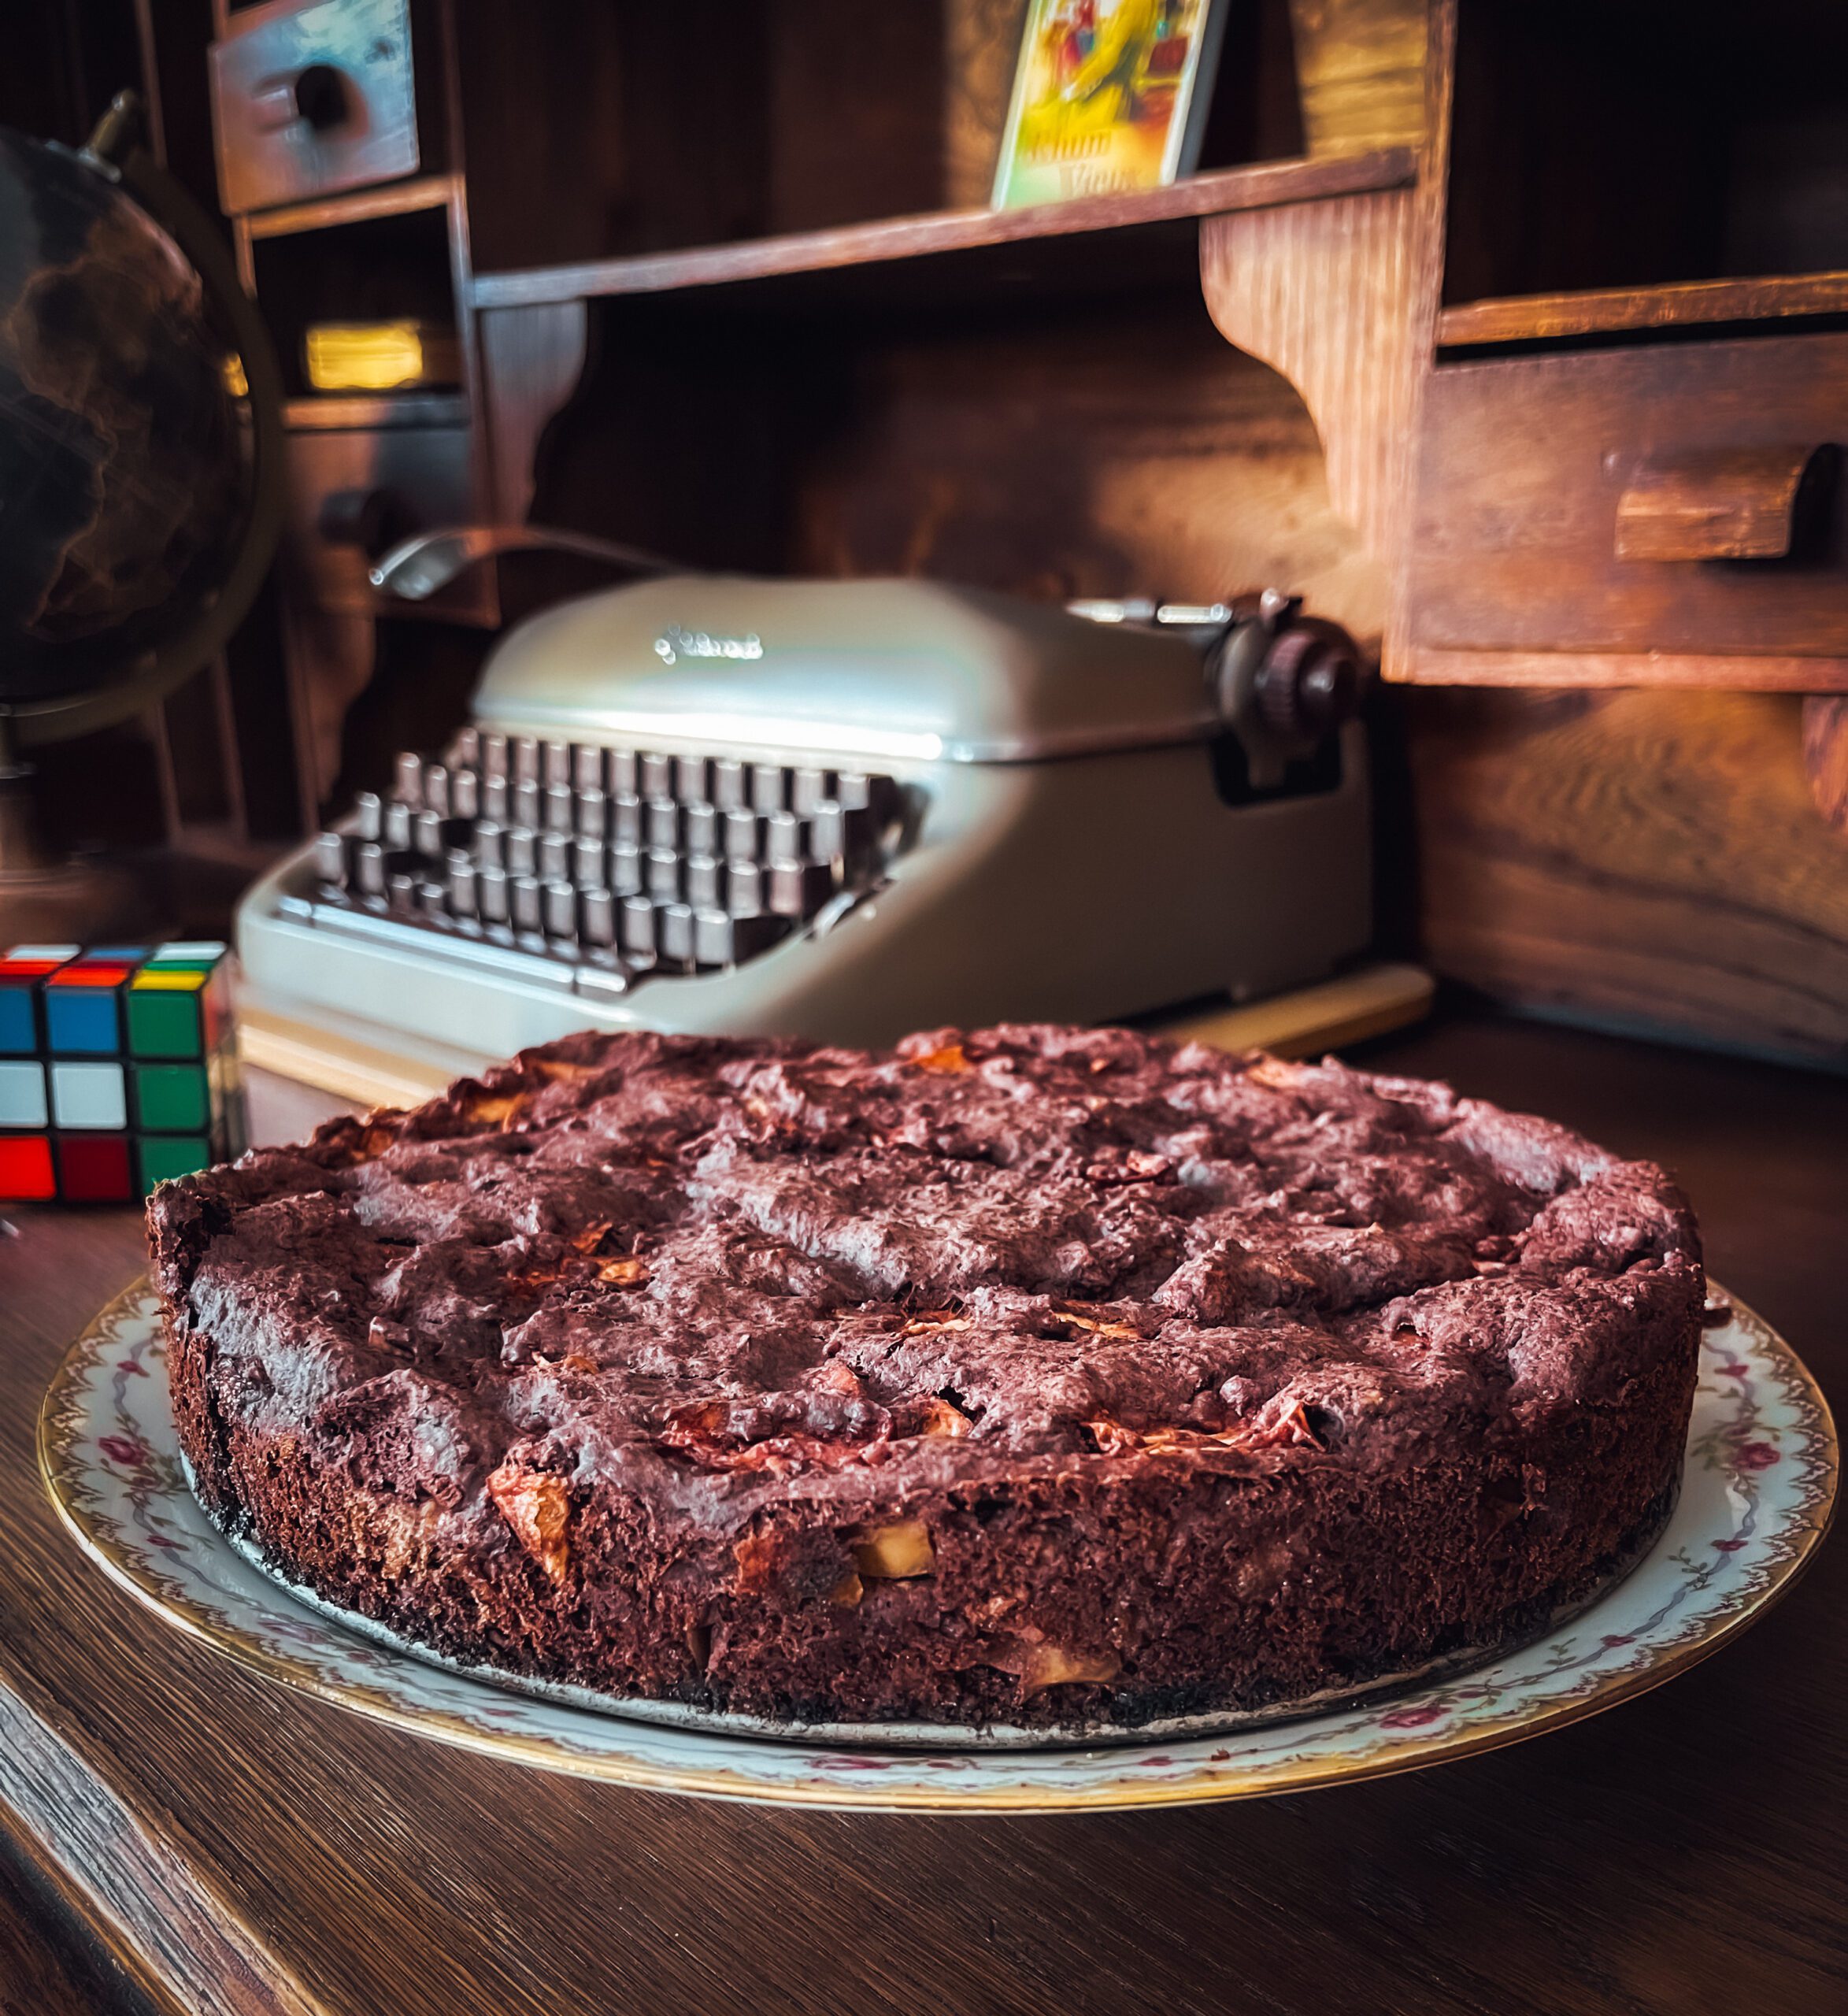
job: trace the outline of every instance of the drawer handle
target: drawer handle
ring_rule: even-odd
[[[1620,496],[1617,509],[1615,554],[1621,561],[1766,560],[1789,558],[1797,549],[1805,523],[1820,513],[1833,486],[1836,454],[1833,446],[1783,446],[1699,450],[1654,458],[1637,469]]]

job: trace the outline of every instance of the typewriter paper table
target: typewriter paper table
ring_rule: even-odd
[[[1308,2016],[1377,2016],[1377,2011],[1833,2011],[1848,1982],[1836,1930],[1848,1910],[1848,1740],[1835,1700],[1848,1638],[1848,1553],[1838,1539],[1780,1610],[1717,1658],[1646,1698],[1535,1742],[1437,1770],[1319,1794],[1180,1810],[1011,1819],[880,1816],[724,1806],[591,1784],[436,1747],[265,1684],[162,1625],[90,1567],[56,1523],[32,1465],[37,1400],[68,1340],[143,1264],[135,1216],[18,1211],[0,1246],[0,2007],[385,2016],[595,2011],[1190,2012],[1252,2008]],[[1848,1083],[1535,1027],[1454,1021],[1372,1046],[1368,1063],[1453,1077],[1483,1096],[1554,1116],[1677,1169],[1701,1208],[1713,1271],[1787,1333],[1842,1407],[1848,1361],[1834,1249],[1848,1204]],[[134,1959],[139,1988],[115,1968],[112,1946]]]

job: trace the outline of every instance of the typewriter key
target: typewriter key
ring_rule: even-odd
[[[480,731],[473,727],[465,727],[457,732],[452,745],[450,758],[451,769],[478,770],[480,763],[482,739]]]
[[[843,772],[836,774],[832,796],[847,811],[866,810],[871,806],[872,780],[865,774]]]
[[[457,849],[451,851],[447,860],[447,908],[451,917],[463,922],[472,922],[477,916],[479,893],[476,864],[465,850]]]
[[[504,830],[502,839],[502,862],[510,876],[528,876],[534,875],[537,865],[537,837],[531,830],[524,827],[511,827]]]
[[[513,823],[536,830],[542,823],[542,789],[535,780],[525,780],[515,782],[512,795],[512,811]]]
[[[339,832],[324,831],[318,835],[314,843],[313,855],[316,873],[324,888],[337,891],[344,889],[346,874],[345,840]]]
[[[627,793],[639,795],[639,769],[635,752],[628,750],[611,749],[606,752],[606,788],[610,794]]]
[[[571,782],[580,794],[591,791],[602,792],[604,788],[603,750],[596,745],[576,745],[573,748]]]
[[[762,870],[755,862],[733,862],[726,864],[725,907],[733,917],[739,919],[757,916],[765,910],[765,895]]]
[[[542,880],[568,880],[573,862],[575,843],[567,833],[548,832],[539,836],[536,849],[536,873]]]
[[[415,877],[408,873],[400,871],[388,875],[386,888],[386,899],[388,909],[394,914],[409,914],[415,911],[417,884]]]
[[[416,852],[428,858],[440,858],[446,850],[446,820],[435,810],[425,810],[416,813],[412,822],[412,843]]]
[[[791,776],[790,805],[792,810],[799,815],[812,815],[817,806],[829,797],[828,773],[819,769],[796,769]]]
[[[644,884],[643,862],[641,850],[631,843],[616,842],[608,848],[609,884],[616,896],[624,898],[640,894]]]
[[[672,790],[672,759],[664,754],[644,753],[639,758],[638,791],[645,799],[671,799]]]
[[[581,888],[603,885],[606,872],[605,843],[599,839],[580,836],[572,845],[572,878]]]
[[[748,809],[749,778],[746,765],[735,758],[713,759],[710,765],[710,801],[721,813]]]
[[[378,795],[370,792],[361,792],[355,796],[353,813],[353,832],[359,840],[376,842],[380,839],[383,830],[383,806]]]
[[[354,881],[362,899],[376,902],[383,898],[386,888],[385,850],[376,842],[361,842],[354,850]]]
[[[780,765],[753,765],[750,773],[750,802],[755,811],[767,813],[785,809],[785,773]]]
[[[511,799],[510,788],[506,776],[493,776],[487,777],[483,786],[481,811],[483,816],[504,824],[509,817]]]
[[[732,861],[756,861],[759,853],[759,821],[755,814],[747,810],[738,810],[728,812],[724,819],[723,847],[725,856]]]
[[[449,817],[450,811],[450,773],[443,765],[433,763],[425,766],[423,779],[423,800],[424,806],[443,818]]]
[[[674,850],[679,845],[680,808],[672,798],[657,796],[648,799],[645,805],[645,828],[647,844],[650,848]]]
[[[480,807],[480,780],[476,773],[468,769],[451,769],[450,786],[451,815],[458,820],[472,821],[479,816]]]
[[[449,921],[446,902],[447,888],[446,880],[426,878],[418,883],[417,893],[417,902],[420,920],[427,924],[435,925],[446,925]]]
[[[572,758],[571,745],[561,741],[549,740],[542,747],[542,780],[547,789],[570,788],[572,780]]]
[[[520,737],[513,740],[509,746],[509,777],[516,786],[523,784],[539,784],[541,775],[541,762],[539,742],[534,737]]]
[[[483,922],[492,926],[505,926],[509,917],[509,880],[504,869],[497,865],[481,864],[477,870],[476,888],[478,910]]]
[[[607,836],[609,801],[602,790],[597,788],[580,788],[576,798],[576,831],[583,838],[600,842]]]
[[[506,781],[509,774],[509,749],[507,739],[504,734],[491,732],[481,735],[480,753],[480,769],[485,780]]]
[[[574,795],[568,783],[549,786],[544,793],[543,825],[549,832],[567,834],[572,831],[575,821],[576,802]]]
[[[794,920],[805,919],[813,914],[832,893],[832,873],[825,864],[777,862],[771,866],[768,876],[769,893],[768,907],[773,914]]]
[[[615,943],[615,899],[607,888],[590,888],[582,890],[580,897],[580,930],[583,943],[592,947],[610,947]]]
[[[707,762],[704,758],[679,757],[674,760],[674,795],[683,805],[702,802],[707,799]]]
[[[680,825],[681,845],[687,854],[713,854],[717,851],[719,816],[713,805],[702,802],[686,803],[682,806]]]
[[[807,822],[791,812],[772,812],[765,821],[765,858],[773,866],[785,864],[798,864],[806,858]]]
[[[672,848],[650,847],[645,855],[645,888],[649,898],[660,903],[677,900],[680,894],[680,856]]]
[[[413,808],[420,806],[423,802],[423,765],[421,758],[414,752],[399,752],[394,759],[394,796],[397,802]]]
[[[511,919],[516,932],[523,935],[539,935],[543,921],[542,884],[530,876],[519,876],[509,878]]]
[[[500,825],[494,821],[483,819],[477,821],[473,830],[472,842],[477,863],[482,866],[501,865],[502,832]]]
[[[548,937],[557,940],[575,943],[576,928],[577,892],[574,885],[568,880],[555,879],[545,881],[542,891],[544,928]]]
[[[720,902],[721,864],[711,855],[689,854],[684,862],[684,888],[687,902],[696,910],[719,908]]]
[[[612,792],[608,802],[609,837],[614,843],[639,846],[643,839],[643,819],[642,802],[631,790]]]
[[[654,906],[645,898],[637,895],[623,900],[618,925],[620,941],[624,954],[635,960],[651,962],[655,954],[656,944]]]
[[[694,913],[690,906],[676,901],[658,906],[657,927],[658,951],[662,958],[676,963],[692,964],[694,955]]]

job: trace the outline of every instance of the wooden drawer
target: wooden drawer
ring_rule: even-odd
[[[470,430],[463,427],[427,427],[370,430],[300,432],[290,436],[287,507],[283,544],[283,561],[294,591],[320,608],[346,613],[424,616],[452,621],[491,624],[498,620],[492,566],[472,569],[424,602],[413,603],[379,595],[368,582],[369,564],[384,547],[418,532],[479,520]]]
[[[1410,676],[1544,678],[1546,668],[1469,667],[1468,654],[1658,654],[1685,661],[1680,676],[1696,659],[1749,658],[1737,684],[1839,684],[1848,656],[1848,530],[1835,497],[1834,445],[1848,439],[1848,335],[1820,334],[1501,358],[1439,366],[1428,386],[1420,450],[1417,521],[1407,576]],[[1648,683],[1653,668],[1617,665],[1604,674],[1614,683]]]
[[[210,54],[219,180],[223,207],[228,214],[260,209],[409,175],[420,166],[408,0],[313,0],[313,4],[281,4],[243,10],[232,18],[237,31],[213,46]]]

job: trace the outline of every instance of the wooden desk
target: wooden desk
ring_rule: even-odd
[[[339,2016],[559,2016],[635,2011],[1267,2012],[1270,2016],[1833,2012],[1848,1998],[1848,1781],[1839,1682],[1848,1642],[1848,1551],[1838,1541],[1791,1598],[1735,1647],[1657,1693],[1531,1744],[1422,1773],[1313,1795],[1164,1812],[1019,1819],[855,1815],[719,1806],[576,1781],[438,1747],[261,1682],[151,1619],[77,1556],[41,1498],[31,1451],[38,1396],[68,1338],[140,1265],[133,1217],[20,1214],[0,1252],[0,1794],[9,1802],[18,1877],[0,1885],[0,2008],[339,2012]],[[1472,1091],[1549,1114],[1677,1169],[1703,1214],[1713,1272],[1786,1331],[1840,1401],[1848,1386],[1840,1267],[1848,1206],[1848,1082],[1539,1027],[1451,1019],[1374,1046],[1365,1061],[1450,1077]],[[97,1935],[133,1963],[133,1992],[95,1952]]]

